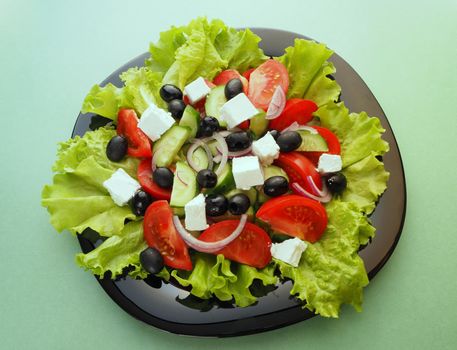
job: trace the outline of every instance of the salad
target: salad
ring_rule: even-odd
[[[198,18],[187,25],[162,32],[158,42],[149,46],[150,56],[141,67],[131,68],[119,75],[124,86],[94,85],[84,100],[81,112],[96,114],[113,120],[105,126],[59,144],[52,183],[42,189],[42,205],[46,207],[56,230],[80,234],[88,230],[95,230],[104,241],[90,252],[77,254],[76,263],[100,277],[116,278],[128,274],[131,278],[143,279],[152,274],[189,288],[192,295],[205,299],[216,298],[245,308],[258,300],[251,290],[254,283],[272,286],[285,280],[293,281],[292,294],[302,301],[305,308],[327,317],[337,317],[342,304],[346,303],[361,311],[362,289],[369,283],[363,262],[357,253],[376,233],[368,218],[385,188],[389,176],[380,158],[390,147],[381,137],[384,131],[378,118],[368,116],[365,112],[351,113],[340,99],[341,88],[333,77],[336,68],[328,60],[333,53],[323,44],[297,38],[281,57],[267,57],[259,47],[260,38],[248,29],[236,30],[217,20]]]

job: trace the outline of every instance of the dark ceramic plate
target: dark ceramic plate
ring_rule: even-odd
[[[213,300],[203,300],[190,296],[189,292],[171,283],[165,283],[155,278],[148,280],[133,280],[127,277],[113,281],[107,278],[98,281],[111,298],[122,308],[137,319],[164,330],[180,334],[199,336],[233,336],[261,332],[281,327],[311,318],[314,314],[307,310],[303,310],[299,302],[289,294],[291,283],[278,284],[274,290],[255,290],[260,297],[255,305],[244,308],[236,307],[230,303]],[[330,58],[337,68],[336,79],[342,87],[342,99],[352,112],[365,111],[371,115],[378,116],[386,132],[383,137],[390,145],[390,150],[383,158],[386,169],[391,173],[386,191],[381,198],[371,218],[377,230],[376,236],[370,244],[365,247],[360,252],[370,279],[382,268],[392,253],[399,239],[404,221],[406,206],[406,191],[404,173],[399,150],[393,132],[383,111],[372,93],[356,72],[339,55],[335,54]],[[285,48],[293,44],[294,38],[307,38],[299,34],[274,29],[252,28],[262,39],[261,46],[267,55],[276,56],[282,55]],[[79,114],[72,136],[82,135],[87,131],[108,123],[105,118]],[[142,66],[148,52],[129,62],[110,75],[102,84],[111,83],[120,86],[119,74],[132,66]],[[94,247],[94,239],[87,233],[78,237],[83,252],[90,252]]]

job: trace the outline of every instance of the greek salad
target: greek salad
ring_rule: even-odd
[[[325,45],[298,38],[280,57],[267,57],[258,46],[260,38],[248,29],[239,31],[228,27],[221,21],[198,18],[185,27],[174,27],[161,34],[158,42],[150,46],[150,56],[143,67],[132,68],[121,74],[123,87],[94,85],[84,101],[82,110],[112,119],[112,123],[61,144],[53,169],[56,173],[52,184],[44,187],[41,201],[51,215],[51,222],[58,231],[67,230],[78,235],[89,229],[98,232],[104,241],[90,253],[76,255],[77,264],[102,277],[115,278],[126,274],[139,279],[154,275],[190,288],[191,294],[204,299],[215,298],[244,307],[257,302],[251,288],[255,280],[268,287],[290,278],[294,284],[291,293],[303,301],[303,306],[323,316],[337,317],[342,303],[348,303],[361,310],[362,288],[369,283],[363,263],[357,253],[360,246],[369,242],[375,232],[368,217],[386,186],[388,175],[380,158],[388,149],[388,145],[381,137],[383,129],[378,119],[363,113],[350,113],[340,98],[341,89],[334,78],[335,68],[328,60],[332,53]]]

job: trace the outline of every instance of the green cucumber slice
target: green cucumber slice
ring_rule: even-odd
[[[282,176],[286,178],[289,182],[289,179],[286,173],[283,169],[279,167],[274,165],[269,165],[271,166],[263,167],[264,179],[266,180],[271,177],[276,176]]]
[[[159,140],[155,142],[153,148],[153,152],[159,152],[155,159],[157,167],[166,167],[170,165],[174,160],[183,145],[189,137],[190,129],[187,127],[176,125],[170,128]]]
[[[234,189],[224,194],[227,199],[228,199],[237,194],[243,193],[243,194],[247,195],[250,201],[251,205],[253,205],[257,200],[257,190],[253,187],[252,187],[248,190]]]
[[[176,169],[174,178],[170,203],[171,207],[183,207],[198,194],[198,187],[196,179],[196,174],[193,170],[187,163],[180,161],[176,162]]]
[[[183,115],[179,123],[179,126],[188,127],[190,130],[189,138],[195,138],[199,127],[200,121],[200,116],[199,112],[189,105],[187,105],[183,113]]]
[[[249,125],[250,130],[254,136],[255,139],[258,139],[262,137],[266,132],[268,130],[269,120],[266,119],[266,114],[263,110],[259,109],[259,114],[255,115],[254,117],[250,119],[250,127]]]
[[[328,151],[328,147],[327,143],[323,137],[319,134],[312,134],[310,131],[306,130],[299,130],[298,132],[302,138],[302,142],[297,151],[313,151],[326,152]]]
[[[222,172],[218,175],[218,179],[215,187],[204,190],[205,195],[206,194],[216,194],[225,193],[235,188],[235,183],[232,172],[231,165],[230,163],[227,163]],[[216,166],[215,171],[217,171],[217,167]]]
[[[208,157],[205,150],[201,147],[198,147],[194,152],[192,157],[195,164],[203,169],[204,169],[208,168],[209,162]],[[187,162],[187,153],[190,146],[190,144],[185,144],[181,149],[178,154],[177,159],[182,161]]]
[[[224,90],[226,85],[221,85],[213,88],[206,98],[205,107],[206,115],[214,117],[219,121],[220,126],[225,127],[227,126],[226,122],[221,120],[221,115],[220,110],[227,101]]]

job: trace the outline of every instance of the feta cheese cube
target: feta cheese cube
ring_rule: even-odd
[[[170,113],[160,108],[154,104],[151,104],[143,113],[138,123],[138,127],[153,141],[157,140],[176,122],[173,118]]]
[[[236,188],[240,189],[244,189],[248,190],[252,186],[261,185],[264,183],[264,179],[261,167],[257,156],[245,156],[243,157],[238,157],[233,159],[232,164],[232,169],[234,180],[235,180]]]
[[[189,99],[190,103],[193,104],[197,102],[207,96],[211,90],[210,88],[202,77],[200,77],[185,86],[184,90],[185,96],[186,94]]]
[[[234,128],[234,127],[258,114],[259,112],[244,93],[240,93],[228,101],[222,106],[221,111],[221,116],[222,120],[226,121],[228,129]]]
[[[303,241],[297,238],[288,239],[280,243],[272,244],[271,248],[270,248],[272,256],[277,259],[287,263],[295,267],[297,267],[299,263],[301,257],[303,253],[307,248],[307,244]]]
[[[337,172],[341,170],[342,168],[342,160],[340,155],[336,155],[328,154],[325,153],[320,156],[318,163],[318,171],[321,173],[328,173]]]
[[[103,186],[107,189],[111,196],[114,202],[119,206],[124,206],[134,195],[137,190],[141,188],[140,184],[123,170],[121,167],[120,169],[116,170],[109,179],[103,182]]]
[[[195,197],[185,205],[184,210],[185,208],[185,225],[186,229],[191,230],[205,230],[208,226],[206,216],[206,206],[205,199],[204,195],[201,193]]]
[[[274,160],[278,158],[280,152],[280,148],[271,134],[268,131],[263,137],[253,142],[252,146],[252,150],[253,154],[257,156],[263,165],[268,166],[272,164]]]

